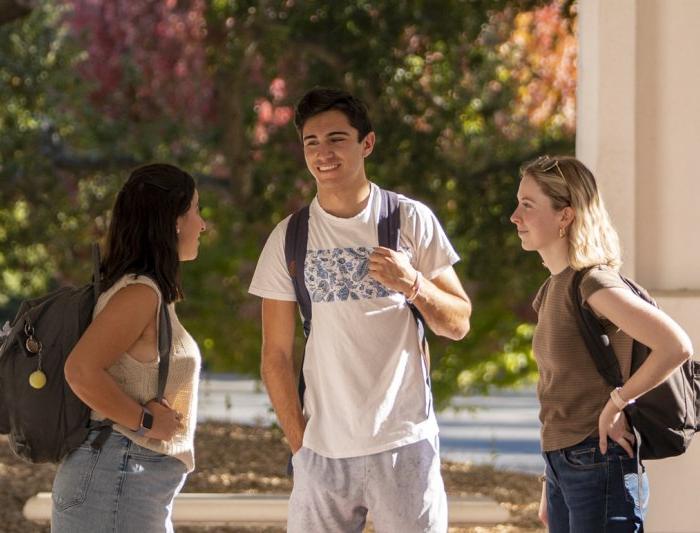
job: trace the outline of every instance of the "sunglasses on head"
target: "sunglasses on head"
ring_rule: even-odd
[[[559,162],[558,160],[547,155],[543,155],[535,160],[534,165],[538,167],[540,171],[544,172],[548,172],[555,168],[562,179],[562,180],[566,181],[562,171],[559,166]]]

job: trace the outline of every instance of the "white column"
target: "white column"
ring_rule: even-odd
[[[635,137],[636,133],[635,97],[636,71],[636,2],[632,0],[581,0],[578,5],[579,19],[579,46],[576,155],[591,169],[598,180],[606,203],[623,244],[624,271],[629,275],[635,276],[636,207],[634,202],[636,171],[635,159],[636,149]]]
[[[577,154],[596,175],[623,246],[624,271],[649,288],[663,309],[676,319],[689,333],[697,351],[700,347],[700,173],[700,100],[697,95],[700,84],[700,0],[579,0],[579,59]],[[645,530],[653,533],[698,533],[700,528],[697,512],[700,507],[700,442],[696,442],[685,456],[648,463],[651,490],[650,507]]]

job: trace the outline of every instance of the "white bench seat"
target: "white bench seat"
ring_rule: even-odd
[[[249,525],[253,526],[282,524],[286,523],[289,494],[242,494],[220,493],[181,493],[176,497],[173,512],[173,522],[178,525]],[[450,524],[480,525],[507,523],[510,517],[509,511],[490,498],[482,496],[449,496],[448,503]],[[45,523],[50,520],[52,500],[50,492],[40,492],[28,500],[24,506],[23,513],[28,520]]]

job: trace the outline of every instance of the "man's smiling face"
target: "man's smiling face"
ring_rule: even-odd
[[[343,112],[336,110],[330,110],[318,114],[308,119],[304,125],[302,135],[305,160],[309,170],[316,180],[318,187],[329,188],[344,188],[361,182],[366,179],[364,169],[364,158],[370,154],[373,148],[375,137],[373,132],[368,133],[364,139],[358,140],[358,130],[351,125],[347,117]]]

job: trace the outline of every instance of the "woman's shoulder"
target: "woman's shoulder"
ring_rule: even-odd
[[[143,274],[127,274],[124,278],[124,287],[137,286],[147,286],[157,295],[159,302],[161,298],[161,292],[159,287],[156,281],[150,276]]]
[[[105,308],[109,302],[115,300],[122,302],[128,305],[153,307],[154,309],[160,305],[162,299],[161,292],[156,282],[149,276],[141,274],[125,274],[111,285],[108,289],[101,294],[96,305],[94,315],[95,316]]]
[[[595,265],[587,270],[581,278],[580,289],[583,301],[585,301],[593,294],[599,290],[604,289],[617,288],[628,289],[617,268],[606,265]]]

